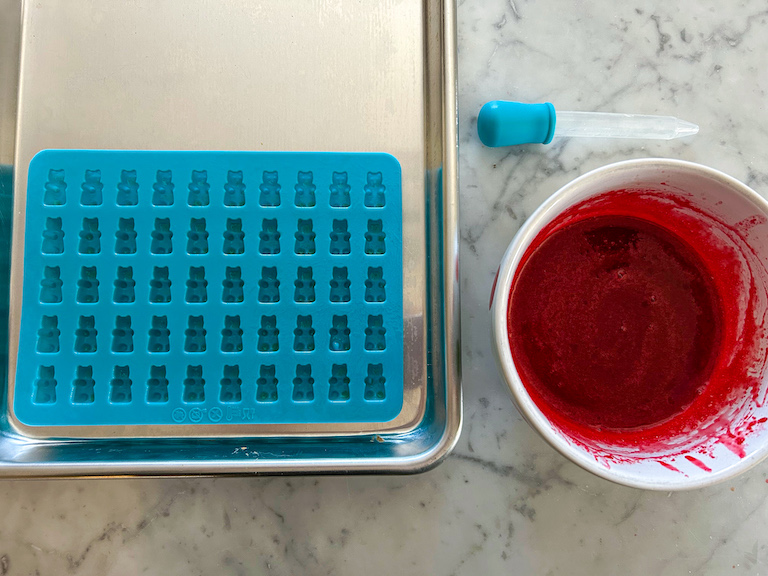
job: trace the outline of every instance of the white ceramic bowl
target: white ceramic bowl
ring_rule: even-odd
[[[706,426],[664,441],[662,446],[647,450],[578,439],[549,420],[531,398],[518,374],[509,344],[507,324],[510,290],[519,263],[536,236],[566,209],[594,197],[614,190],[641,189],[657,190],[667,195],[676,195],[710,216],[713,232],[723,230],[724,242],[734,242],[733,250],[743,251],[743,285],[733,287],[744,306],[735,317],[739,327],[752,318],[768,328],[768,202],[747,186],[719,171],[689,162],[663,159],[642,159],[617,163],[592,171],[566,185],[549,198],[527,221],[512,241],[501,263],[491,305],[493,346],[501,372],[522,415],[539,434],[564,455],[584,468],[602,477],[625,485],[649,489],[674,490],[706,486],[735,476],[762,460],[768,453],[768,428],[760,420],[768,417],[768,365],[765,355],[753,367],[754,384],[712,415]],[[768,351],[768,336],[764,330],[755,345]],[[734,431],[739,431],[738,445],[734,444]]]

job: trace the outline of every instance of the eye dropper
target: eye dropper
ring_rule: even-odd
[[[577,137],[655,139],[667,140],[694,135],[699,132],[699,127],[692,123],[669,116],[567,111],[556,112],[552,103],[530,104],[505,101],[492,101],[485,104],[479,112],[477,129],[480,139],[486,146],[497,147],[531,143],[548,144],[555,137]]]

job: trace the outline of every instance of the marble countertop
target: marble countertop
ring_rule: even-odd
[[[459,0],[459,27],[461,215],[461,274],[465,428],[454,454],[433,471],[414,477],[364,477],[38,481],[0,481],[0,574],[301,574],[584,574],[768,574],[768,464],[760,465],[733,481],[708,489],[684,493],[652,493],[617,486],[586,473],[550,449],[518,416],[496,371],[490,351],[488,305],[490,287],[500,257],[520,224],[554,190],[589,169],[627,158],[657,156],[686,159],[717,167],[768,195],[768,132],[764,105],[768,83],[768,11],[763,0],[704,1],[699,0],[615,2],[608,0]],[[480,146],[475,133],[476,114],[483,102],[495,98],[554,102],[559,108],[677,115],[701,125],[701,134],[686,141],[652,143],[633,141],[559,141],[552,145],[493,150]]]

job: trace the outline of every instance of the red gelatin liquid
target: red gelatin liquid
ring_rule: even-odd
[[[712,372],[719,348],[724,313],[710,272],[695,250],[668,229],[648,220],[628,215],[596,214],[567,224],[545,236],[526,257],[514,280],[509,309],[509,337],[519,374],[535,401],[576,424],[597,429],[635,429],[657,425],[683,412],[701,392]]]

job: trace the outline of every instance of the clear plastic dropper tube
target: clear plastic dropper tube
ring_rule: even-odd
[[[611,138],[656,139],[668,140],[696,134],[699,130],[698,125],[670,116],[664,116],[629,114],[570,111],[558,111],[556,115],[556,120],[554,137],[586,137]]]

